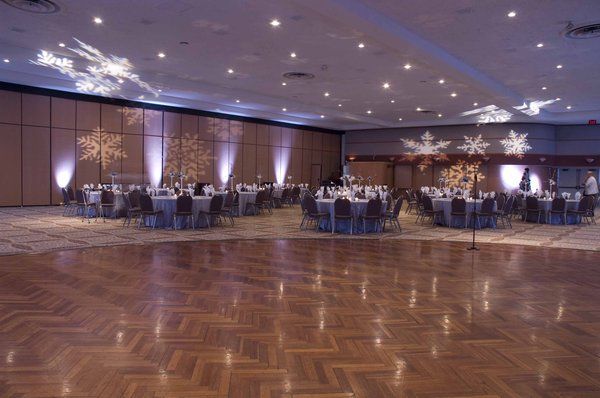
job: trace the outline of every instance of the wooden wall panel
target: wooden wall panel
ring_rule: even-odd
[[[23,187],[23,205],[45,205],[49,203],[51,197],[50,188],[50,127],[45,127],[23,126],[22,133],[22,147],[23,177],[22,181]],[[48,123],[49,121],[49,100],[48,102]]]
[[[214,118],[214,140],[218,141],[229,142],[229,134],[230,122],[228,119],[224,119]]]
[[[313,141],[312,145],[312,149],[315,150],[323,150],[323,136],[324,134],[317,132],[312,132],[312,141]]]
[[[92,184],[97,185],[100,181],[100,131],[79,131],[78,129],[77,133],[76,156],[77,160],[76,167],[76,179],[77,187],[79,188],[86,184]]]
[[[277,126],[268,126],[269,134],[269,145],[274,146],[281,146],[282,138],[282,131],[281,127]]]
[[[214,141],[214,118],[199,116],[198,138],[199,140],[208,141]]]
[[[257,124],[256,126],[257,130],[256,139],[256,143],[259,145],[269,145],[269,130],[267,125]]]
[[[243,160],[242,177],[244,182],[249,183],[257,182],[256,177],[257,152],[256,145],[244,144],[243,147]]]
[[[268,154],[269,147],[260,145],[256,145],[256,171],[257,175],[262,175],[262,181],[269,181],[269,152]]]
[[[233,168],[233,172],[236,177],[236,182],[245,182],[243,179],[243,170],[242,172],[243,164],[243,145],[240,143],[229,143],[229,160],[231,164],[232,162]]]
[[[281,128],[281,146],[284,147],[291,147],[292,145],[292,129],[290,128]]]
[[[172,112],[164,112],[164,118],[163,135],[166,137],[170,137],[177,138],[181,137],[181,114]]]
[[[144,130],[144,110],[140,108],[122,107],[123,119],[123,133],[139,135],[143,134]]]
[[[117,133],[121,133],[123,129],[123,107],[109,104],[101,104],[101,127],[104,131],[108,132]]]
[[[181,138],[181,171],[187,176],[184,180],[184,184],[193,183],[198,182],[198,140],[193,139],[189,139]]]
[[[21,205],[21,125],[0,124],[0,136],[2,140],[2,145],[0,145],[0,169],[4,171],[0,173],[0,202],[0,206],[14,206]]]
[[[302,181],[306,183],[311,183],[311,150],[307,149],[303,149],[302,152]]]
[[[182,116],[181,127],[182,137],[189,139],[198,139],[199,116],[195,115],[183,114]]]
[[[302,145],[303,149],[312,149],[313,139],[312,132],[308,131],[302,131],[302,135],[303,137],[302,141],[303,143]]]
[[[291,181],[288,181],[287,176],[292,176],[293,178],[291,182],[295,182],[296,175],[292,174],[292,149],[288,147],[282,147],[280,151],[280,174],[286,183]]]
[[[170,183],[169,173],[173,172],[177,174],[181,169],[181,140],[178,138],[169,138],[165,137],[163,140],[163,179],[166,183]]]
[[[22,124],[27,125],[49,127],[50,125],[50,97],[30,94],[22,94]]]
[[[256,144],[257,140],[257,127],[255,123],[251,123],[245,122],[243,124],[244,131],[243,142],[246,144]]]
[[[52,204],[60,204],[63,200],[60,188],[67,186],[71,186],[74,190],[80,186],[76,184],[75,177],[76,155],[75,151],[76,137],[76,132],[73,130],[59,129],[51,129],[51,186]]]
[[[123,151],[127,156],[122,159],[121,183],[126,184],[141,184],[143,181],[143,162],[144,156],[143,139],[142,135],[123,134],[122,143]]]
[[[100,128],[100,103],[89,102],[85,101],[76,101],[76,128],[79,130],[92,130]]]
[[[144,183],[150,184],[153,186],[161,186],[162,182],[162,138],[153,136],[143,136],[144,144],[144,174],[143,179]]]
[[[294,148],[302,148],[302,143],[303,135],[301,130],[295,129],[290,129],[291,133],[291,146]]]
[[[144,114],[144,135],[155,136],[162,136],[163,112],[161,111],[144,109],[143,116]]]
[[[303,180],[302,169],[302,150],[299,148],[292,148],[291,153],[291,174],[293,177],[293,182],[297,184],[297,183],[301,183],[308,182]]]
[[[339,153],[341,150],[341,136],[339,135],[331,135],[332,146],[332,150]]]
[[[231,120],[229,126],[229,141],[232,142],[242,143],[243,141],[244,127],[242,122],[240,121]]]
[[[123,157],[128,156],[123,152],[122,141],[122,134],[118,133],[111,133],[102,131],[100,134],[101,141],[100,143],[101,147],[100,154],[101,158],[100,165],[101,180],[103,184],[108,184],[112,182],[111,173],[116,171],[115,183],[120,183],[122,178],[121,173],[121,162]]]
[[[52,97],[51,100],[51,126],[53,127],[69,129],[76,129],[76,101],[74,100]]]
[[[9,91],[0,90],[0,123],[21,124],[21,93]]]
[[[311,159],[311,163],[314,164],[322,164],[322,152],[318,150],[313,150],[312,152]]]
[[[213,179],[214,161],[215,163],[213,148],[213,141],[198,141],[197,144],[198,151],[197,154],[197,167],[198,181],[206,183],[212,183]]]

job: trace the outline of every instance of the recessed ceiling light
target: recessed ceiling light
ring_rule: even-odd
[[[393,100],[390,100],[390,103],[395,103],[395,100],[391,99]]]
[[[419,106],[418,108],[417,106],[416,111],[420,112],[422,110]]]
[[[10,63],[10,59],[6,58],[2,60],[4,61],[2,62],[6,63]]]
[[[338,107],[342,107],[342,104],[338,104]]]
[[[160,52],[156,55],[160,58],[162,58],[166,57],[166,54],[162,52]]]
[[[330,93],[329,92],[325,92],[324,95],[326,97],[330,96]]]
[[[404,69],[408,70],[412,68],[412,65],[408,63],[403,66],[404,68]]]
[[[382,84],[382,86],[385,90],[386,89],[390,88],[390,83],[386,82]]]
[[[372,111],[371,110],[367,110],[366,113],[368,114],[372,114]]]
[[[543,43],[539,43],[535,46],[539,48],[545,47],[544,46],[544,44]]]
[[[560,101],[561,99],[562,98],[558,97],[557,96],[556,101]]]
[[[445,82],[445,80],[444,79],[440,79],[438,82],[440,83],[438,84],[444,84]]]
[[[453,92],[452,94],[451,92],[451,97],[456,97],[457,95],[457,93]]]
[[[281,24],[279,20],[278,19],[275,19],[271,20],[269,24],[273,27],[279,27]]]
[[[398,118],[398,121],[402,121],[403,119],[402,118]]]
[[[507,15],[509,18],[513,18],[517,15],[515,11],[511,11],[510,12],[509,11]]]
[[[473,106],[478,106],[478,104],[479,103],[475,102],[474,101]]]
[[[548,87],[544,86],[543,85],[542,90],[547,90],[547,88]]]
[[[158,89],[158,92],[162,92],[162,89]]]
[[[229,69],[228,68],[227,73],[232,74],[234,73],[234,70],[233,69]]]
[[[364,48],[365,46],[365,44],[361,42],[361,43],[358,44],[358,48]]]
[[[287,108],[282,108],[282,111],[285,111],[283,112],[287,111]]]
[[[65,47],[66,46],[65,43],[60,42],[58,45],[60,46],[58,47]]]
[[[236,103],[240,103],[240,100],[238,99],[235,100]]]
[[[282,82],[281,84],[282,86],[286,86],[288,84],[286,82]]]
[[[569,110],[572,109],[572,106],[570,105],[565,108]]]
[[[118,83],[122,83],[120,84],[124,83],[124,80],[123,79],[118,79]]]
[[[557,69],[561,69],[564,67],[562,66],[564,65],[560,64],[556,66]]]
[[[291,52],[290,55],[290,57],[295,58],[297,57],[297,54],[295,52]]]
[[[102,24],[103,22],[103,20],[99,17],[94,17],[93,20],[94,23],[98,24]]]
[[[141,99],[144,99],[144,95],[141,95],[137,98]]]
[[[320,118],[325,118],[325,116],[324,115],[320,115]]]
[[[440,119],[443,115],[441,113],[438,113],[437,115]]]

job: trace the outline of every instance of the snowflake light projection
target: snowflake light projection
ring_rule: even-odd
[[[176,172],[181,171],[186,175],[189,182],[194,182],[198,180],[200,176],[206,176],[208,167],[210,166],[215,158],[212,154],[210,149],[205,148],[201,145],[197,145],[195,140],[182,139],[179,145],[171,143],[171,145],[165,145],[165,150],[164,169],[165,173],[172,171]]]
[[[449,158],[441,150],[446,148],[450,145],[451,141],[442,140],[434,141],[434,136],[427,130],[421,137],[421,141],[416,141],[412,139],[401,139],[402,142],[405,148],[410,150],[404,154],[403,160],[419,162],[417,166],[419,170],[424,171],[436,161],[445,161]]]
[[[208,129],[208,133],[215,136],[217,140],[227,141],[234,137],[239,137],[243,135],[243,124],[238,121],[231,121],[224,119],[213,119],[213,122],[209,124]]]
[[[483,139],[481,133],[477,136],[470,137],[468,136],[464,136],[465,140],[465,143],[457,148],[462,150],[467,153],[469,157],[476,155],[485,155],[485,150],[491,144]]]
[[[466,116],[477,115],[477,122],[482,124],[493,123],[503,123],[508,121],[512,118],[513,114],[495,105],[491,105],[482,107],[461,113],[460,116]]]
[[[500,140],[500,142],[504,148],[504,154],[507,156],[513,156],[519,158],[523,158],[525,153],[533,148],[528,144],[527,133],[517,133],[513,130],[511,130],[508,135],[507,138]]]
[[[122,147],[122,134],[106,133],[102,128],[97,128],[88,134],[77,138],[78,145],[81,149],[79,160],[86,160],[95,162],[101,164],[103,169],[106,169],[111,163],[128,157]]]
[[[102,95],[107,95],[121,89],[122,84],[127,81],[135,84],[142,89],[158,97],[159,92],[141,79],[138,75],[132,72],[133,66],[127,58],[118,57],[114,55],[105,55],[99,50],[75,38],[74,39],[79,47],[67,49],[90,63],[83,68],[77,68],[71,59],[58,57],[50,52],[42,50],[37,55],[37,60],[29,60],[33,64],[54,69],[74,80],[78,91]]]
[[[537,100],[529,102],[519,106],[515,106],[514,108],[521,111],[526,114],[530,116],[534,116],[540,114],[540,109],[546,105],[553,104],[561,99],[557,98],[556,99],[546,100]]]
[[[474,182],[474,174],[477,174],[477,179],[479,182],[485,179],[485,175],[480,172],[481,161],[469,162],[463,160],[459,160],[456,164],[442,170],[440,175],[448,181],[448,184],[458,187],[464,187],[467,189],[472,189]],[[463,177],[467,177],[469,182],[462,182]]]
[[[118,109],[123,115],[128,126],[139,125],[143,124],[143,110],[138,108],[133,108],[126,107]]]
[[[216,157],[211,154],[211,150],[203,148],[199,146],[197,153],[197,172],[198,176],[202,176],[206,175],[207,169],[216,158]]]

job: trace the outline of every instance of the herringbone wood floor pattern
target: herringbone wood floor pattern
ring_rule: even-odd
[[[475,253],[465,251],[465,244],[403,241],[266,240],[231,242],[185,242],[138,246],[120,246],[3,257],[0,266],[0,397],[332,397],[473,397],[600,396],[600,253],[570,250],[490,245]]]

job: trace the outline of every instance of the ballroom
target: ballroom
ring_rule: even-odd
[[[596,0],[101,0],[0,0],[0,397],[281,397],[285,398],[398,397],[599,397],[600,393],[600,202],[598,191],[600,151],[600,1]]]

